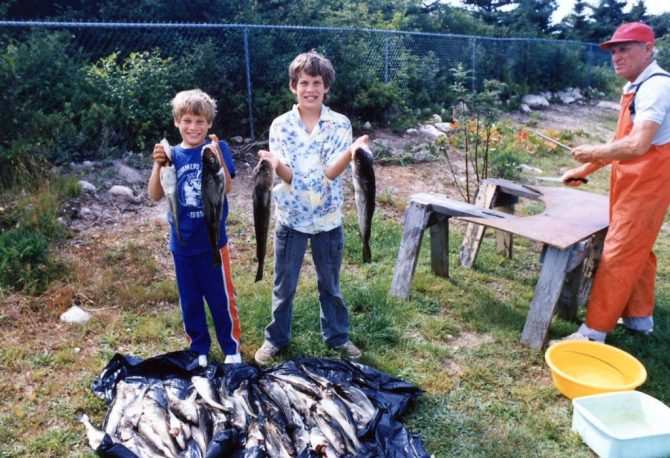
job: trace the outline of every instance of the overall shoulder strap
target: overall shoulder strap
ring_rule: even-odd
[[[654,73],[636,85],[634,94],[633,99],[630,104],[629,106],[629,110],[631,115],[635,115],[635,96],[639,90],[642,85],[651,78],[657,76],[670,77],[670,73],[660,72],[656,72],[658,73]]]

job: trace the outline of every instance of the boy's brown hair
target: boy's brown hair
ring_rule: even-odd
[[[180,121],[183,116],[188,114],[205,117],[208,123],[212,123],[216,113],[216,101],[206,93],[199,89],[180,91],[171,101],[172,110],[173,116],[176,121]]]
[[[289,67],[289,78],[291,87],[296,88],[299,79],[300,73],[304,71],[308,75],[313,77],[322,76],[325,88],[330,88],[335,80],[335,71],[331,61],[314,50],[298,55],[292,62]]]

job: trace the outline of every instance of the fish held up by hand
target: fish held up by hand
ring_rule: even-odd
[[[177,189],[177,180],[175,167],[173,161],[173,152],[172,148],[167,140],[163,139],[160,143],[163,145],[167,159],[167,163],[160,169],[160,182],[168,202],[169,209],[172,219],[176,235],[180,244],[182,243],[179,227]]]
[[[370,263],[372,258],[370,245],[372,222],[375,209],[376,181],[373,165],[373,155],[365,141],[365,146],[357,147],[354,153],[353,163],[353,181],[357,213],[359,225],[359,230],[363,247],[362,256],[365,263]]]
[[[265,159],[261,159],[253,171],[253,181],[254,185],[252,198],[253,204],[253,215],[256,240],[256,250],[258,266],[255,281],[257,282],[263,278],[263,266],[266,253],[266,248],[270,222],[271,210],[272,190],[275,174],[273,169],[269,161]]]
[[[204,145],[201,153],[203,165],[201,187],[201,193],[204,215],[208,237],[212,246],[213,252],[213,265],[217,266],[221,265],[221,258],[218,246],[220,224],[223,212],[223,206],[225,197],[226,179],[216,144],[214,142]]]

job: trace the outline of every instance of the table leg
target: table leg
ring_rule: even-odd
[[[448,259],[449,253],[449,219],[447,218],[430,226],[431,258],[431,266],[432,272],[436,275],[447,279],[449,275]]]
[[[466,268],[471,268],[473,265],[479,252],[485,231],[485,226],[473,223],[469,223],[466,229],[465,237],[464,237],[459,258],[460,265]],[[497,185],[492,184],[482,183],[478,189],[475,201],[475,205],[487,209],[491,207],[496,195],[498,189]]]
[[[394,272],[393,280],[390,289],[389,294],[400,298],[405,299],[409,296],[412,281],[421,245],[424,231],[426,227],[431,211],[429,206],[411,200],[405,214],[403,235],[400,246]]]
[[[561,292],[566,275],[566,269],[570,256],[571,247],[561,249],[549,246],[546,250],[542,267],[531,305],[522,334],[521,341],[536,349],[541,349],[546,341],[550,324]]]

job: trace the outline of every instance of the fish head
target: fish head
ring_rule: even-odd
[[[203,166],[210,171],[215,174],[221,169],[221,166],[218,155],[215,148],[212,144],[208,144],[203,147],[202,152],[202,156]]]
[[[370,150],[365,148],[360,147],[355,150],[354,156],[354,163],[356,167],[360,167],[364,164],[372,163],[373,154]]]
[[[261,159],[254,169],[253,172],[253,176],[254,182],[258,185],[262,185],[266,187],[271,187],[272,183],[274,180],[274,171],[269,161],[265,159]]]

